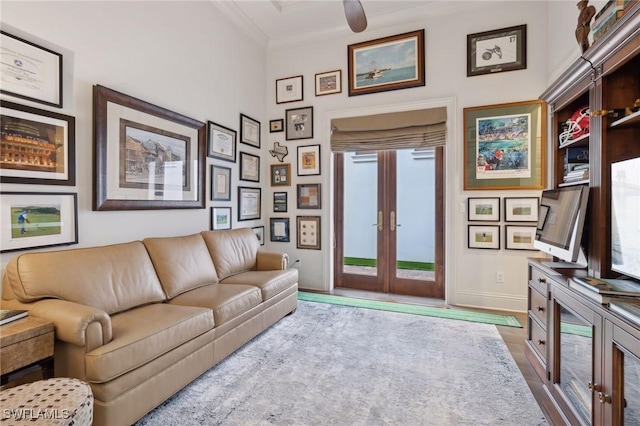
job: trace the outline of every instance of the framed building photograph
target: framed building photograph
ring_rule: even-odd
[[[288,192],[274,192],[273,197],[273,212],[287,212],[288,208]]]
[[[225,230],[232,229],[232,207],[211,207],[211,223],[210,230]]]
[[[269,125],[270,123],[270,133],[274,133],[281,132],[284,130],[284,119],[273,119],[275,120],[270,120]]]
[[[261,188],[245,187],[238,187],[238,221],[243,221],[247,220],[260,219],[261,215]]]
[[[527,44],[526,39],[526,25],[521,25],[512,27],[477,33],[467,35],[467,76],[473,76],[525,69],[527,68],[526,48]]]
[[[519,226],[505,225],[505,248],[511,250],[537,250],[533,245],[536,235],[536,226]]]
[[[265,243],[265,227],[263,226],[258,226],[256,227],[252,227],[253,232],[255,233],[256,237],[262,247]]]
[[[96,84],[94,88],[95,157],[94,210],[127,210],[205,208],[206,178],[205,158],[207,132],[205,123]]]
[[[208,136],[207,157],[214,158],[235,163],[236,161],[236,131],[212,122],[208,120]]]
[[[255,155],[250,154],[245,152],[240,152],[240,180],[247,181],[256,182],[260,182],[260,157]]]
[[[544,189],[546,173],[546,104],[542,101],[535,100],[521,102],[464,108],[464,190],[507,190]]]
[[[244,114],[240,114],[240,142],[260,149],[261,141],[261,123],[258,121]]]
[[[348,46],[348,95],[352,96],[421,86],[425,86],[424,29],[354,44]]]
[[[290,242],[290,233],[289,218],[270,218],[270,241],[275,242]]]
[[[321,184],[316,183],[314,184],[297,184],[297,209],[321,209]]]
[[[313,106],[286,110],[286,140],[291,140],[308,139],[313,138]]]
[[[500,225],[468,225],[468,248],[479,249],[500,249]]]
[[[301,146],[297,147],[297,176],[320,175],[321,171],[320,164],[320,145],[308,145],[306,146]]]
[[[342,73],[341,70],[335,70],[322,73],[315,74],[315,95],[318,96],[340,93],[342,92],[342,88],[341,77]]]
[[[291,186],[291,163],[280,163],[278,164],[271,164],[271,186]]]
[[[47,247],[78,244],[78,206],[76,193],[7,192],[0,192],[0,252],[7,252]]]
[[[470,197],[468,200],[468,207],[467,211],[468,215],[468,221],[481,221],[500,222],[500,197],[482,198],[474,198]]]
[[[537,222],[539,215],[539,198],[535,197],[513,197],[513,198],[504,198],[505,216],[505,222]]]
[[[75,123],[75,117],[21,105],[2,100],[0,104],[0,127],[2,131],[0,135],[2,161],[0,163],[0,182],[7,183],[57,185],[75,185],[76,168]]]
[[[306,249],[321,250],[321,241],[320,216],[297,216],[297,249]]]
[[[303,101],[303,75],[297,76],[279,79],[276,80],[276,103],[279,104],[298,101]]]
[[[216,201],[231,201],[232,172],[231,168],[217,165],[211,165],[211,200]]]

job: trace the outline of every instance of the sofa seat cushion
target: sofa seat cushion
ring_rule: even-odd
[[[140,307],[112,316],[113,338],[110,342],[86,354],[86,380],[95,383],[103,383],[109,381],[137,368],[155,359],[177,347],[212,329],[215,325],[211,310],[201,307],[172,305],[165,303],[158,303]]]
[[[213,284],[188,291],[172,299],[167,303],[171,304],[202,307],[212,309],[216,326],[219,326],[259,305],[262,301],[261,291],[256,286],[241,285]]]
[[[289,269],[287,270],[259,271],[254,271],[244,272],[227,278],[221,283],[226,284],[241,284],[255,286],[261,289],[262,299],[265,301],[298,283],[298,269]]]

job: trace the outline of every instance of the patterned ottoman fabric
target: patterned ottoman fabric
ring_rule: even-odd
[[[53,378],[22,385],[4,390],[0,394],[0,422],[1,426],[10,425],[20,425],[28,423],[40,425],[91,425],[93,418],[93,397],[92,392],[88,384],[77,379],[67,378]]]

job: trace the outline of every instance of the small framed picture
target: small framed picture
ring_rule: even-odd
[[[261,188],[245,187],[238,187],[238,220],[241,221],[257,219],[260,219],[261,215]]]
[[[290,242],[290,235],[289,218],[270,218],[270,240],[273,242]]]
[[[519,226],[505,225],[505,248],[512,250],[536,250],[533,245],[536,235],[536,226]]]
[[[214,158],[235,163],[236,161],[236,131],[212,122],[208,121],[208,141],[207,157]]]
[[[286,140],[292,140],[309,139],[313,138],[313,106],[286,110]]]
[[[538,221],[539,206],[538,208],[539,198],[535,197],[518,197],[514,198],[504,198],[505,208],[505,222],[533,222]]]
[[[232,228],[232,216],[231,218],[232,211],[231,207],[211,207],[211,223],[210,230],[227,230]]]
[[[276,81],[276,103],[279,104],[298,101],[303,101],[303,75],[293,77],[278,79]]]
[[[231,199],[231,168],[215,165],[211,165],[211,200],[216,201],[230,201]]]
[[[472,34],[467,35],[467,77],[523,69],[527,68],[526,53],[526,25],[517,26]]]
[[[260,149],[260,126],[261,128],[260,122],[247,116],[243,114],[240,114],[240,142]]]
[[[280,163],[278,164],[271,164],[271,186],[291,186],[291,163]]]
[[[550,207],[546,205],[540,204],[539,209],[537,227],[538,230],[543,230],[546,223],[547,217]]]
[[[270,120],[269,125],[270,123],[270,133],[274,133],[281,132],[284,130],[284,119],[273,119],[275,120]]]
[[[273,197],[273,212],[287,212],[288,208],[288,192],[274,192]]]
[[[298,162],[297,167],[297,176],[320,175],[320,145],[308,145],[306,146],[301,146],[297,147],[297,158]]]
[[[321,184],[317,183],[315,184],[297,184],[297,209],[321,209]]]
[[[250,154],[245,152],[240,152],[240,180],[247,181],[256,182],[260,182],[260,157],[255,155]]]
[[[494,198],[468,198],[468,221],[487,221],[496,222],[500,221],[500,200],[499,196]]]
[[[500,249],[500,225],[468,225],[468,248],[479,249]]]
[[[254,232],[261,246],[265,245],[265,234],[265,230],[264,226],[259,226],[255,227],[251,227]]]
[[[327,72],[315,74],[315,95],[318,96],[340,93],[342,92],[341,74],[341,70],[336,70]]]
[[[320,250],[321,248],[320,216],[297,216],[297,248],[302,249],[307,249]]]

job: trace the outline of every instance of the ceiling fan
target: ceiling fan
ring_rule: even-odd
[[[349,26],[353,32],[359,33],[365,30],[367,26],[367,21],[365,13],[363,8],[359,0],[342,0],[345,11],[346,18]]]

